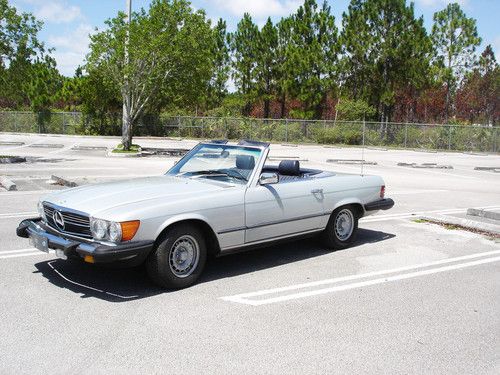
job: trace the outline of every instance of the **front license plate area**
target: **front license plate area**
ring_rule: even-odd
[[[48,253],[49,251],[48,245],[48,241],[46,238],[35,233],[31,233],[33,234],[30,234],[30,241],[33,247],[34,247],[41,251]]]

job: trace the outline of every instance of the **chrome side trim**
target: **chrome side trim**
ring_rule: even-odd
[[[325,229],[319,228],[321,229],[316,229],[307,231],[297,232],[291,235],[286,235],[267,238],[263,240],[254,241],[252,242],[248,242],[244,244],[227,247],[221,249],[221,253],[222,252],[234,249],[238,249],[263,243],[265,243],[279,240],[284,239],[299,237],[303,235],[311,234],[314,233],[318,233],[324,230]]]
[[[328,212],[326,213],[306,215],[289,219],[283,220],[279,220],[268,222],[263,223],[250,226],[230,228],[221,230],[216,233],[218,234],[224,234],[237,231],[244,230],[259,228],[267,226],[302,220],[318,217],[327,216],[331,215],[332,212]]]

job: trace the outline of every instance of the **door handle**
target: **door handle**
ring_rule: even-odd
[[[323,194],[323,189],[315,189],[311,190],[311,193],[314,194]]]

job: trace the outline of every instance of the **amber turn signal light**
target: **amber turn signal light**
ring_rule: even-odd
[[[140,221],[139,220],[136,220],[132,221],[120,222],[122,234],[122,241],[128,241],[132,239],[135,235],[140,225]]]

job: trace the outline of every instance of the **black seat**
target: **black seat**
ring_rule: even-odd
[[[255,166],[255,159],[253,156],[249,155],[237,155],[236,158],[236,167],[237,169],[248,170],[253,170]]]
[[[299,161],[295,160],[283,160],[279,163],[278,170],[279,174],[285,176],[299,176],[301,175],[300,170],[300,165]]]

